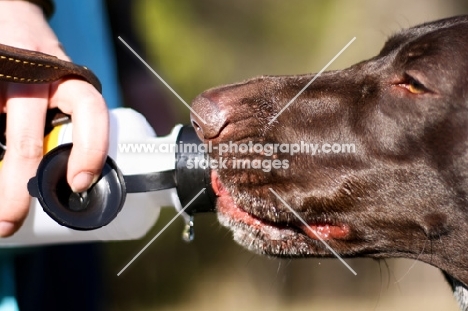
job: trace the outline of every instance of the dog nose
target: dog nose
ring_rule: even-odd
[[[217,103],[201,94],[192,102],[191,122],[195,129],[200,139],[209,139],[214,138],[218,136],[225,125],[227,120],[225,112],[221,109]]]

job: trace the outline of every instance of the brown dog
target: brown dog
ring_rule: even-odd
[[[397,257],[416,258],[439,268],[446,273],[463,308],[467,310],[468,255],[468,16],[460,16],[425,24],[404,30],[390,38],[377,56],[344,70],[323,73],[282,114],[277,114],[315,75],[265,76],[205,91],[194,100],[192,120],[202,140],[211,142],[217,151],[210,155],[219,164],[212,174],[214,188],[218,195],[217,209],[221,223],[232,230],[236,241],[250,250],[263,254],[288,257],[333,256],[319,240],[317,235],[343,257],[367,256],[376,258]],[[303,224],[284,203],[293,208],[311,228]],[[291,152],[304,145],[313,146],[307,151]],[[282,197],[283,203],[270,188]]]

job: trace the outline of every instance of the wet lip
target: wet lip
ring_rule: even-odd
[[[343,239],[347,237],[349,233],[349,227],[342,224],[338,225],[324,224],[314,224],[306,225],[302,224],[300,227],[303,232],[309,237],[313,239],[319,239],[326,240],[331,238],[336,239]]]
[[[349,227],[344,224],[337,224],[324,222],[308,223],[308,226],[299,221],[294,224],[287,224],[277,223],[261,219],[250,214],[236,204],[230,194],[220,181],[217,172],[212,171],[211,175],[211,179],[214,192],[218,196],[217,203],[218,212],[225,215],[231,219],[248,225],[253,228],[260,229],[266,226],[273,226],[279,229],[294,229],[314,240],[344,239],[349,235],[350,231]]]
[[[211,182],[215,195],[219,197],[229,196],[230,195],[229,193],[222,184],[219,179],[217,172],[213,170],[211,173]]]

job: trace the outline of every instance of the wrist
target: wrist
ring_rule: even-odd
[[[0,29],[3,29],[0,33],[0,43],[20,48],[37,51],[54,55],[57,55],[57,50],[58,40],[48,24],[41,7],[28,1],[10,0],[0,0]]]
[[[54,11],[54,4],[52,0],[0,0],[0,2],[27,2],[33,4],[41,9],[43,13],[46,18],[50,18],[52,15]]]

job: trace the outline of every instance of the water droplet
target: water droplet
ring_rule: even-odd
[[[182,235],[182,237],[184,241],[189,242],[193,241],[194,237],[194,225],[193,216],[190,216],[190,217],[185,226]]]

